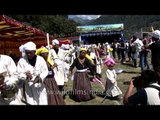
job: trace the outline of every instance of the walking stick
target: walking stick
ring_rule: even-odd
[[[48,49],[50,50],[50,46],[49,37],[49,33],[46,34],[47,40]]]
[[[107,93],[101,102],[102,104],[104,102],[107,96]]]

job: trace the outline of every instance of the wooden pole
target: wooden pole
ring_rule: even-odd
[[[151,32],[154,32],[154,29],[152,25],[151,28]]]
[[[49,33],[45,34],[47,35],[47,43],[49,50],[50,48],[49,37]]]

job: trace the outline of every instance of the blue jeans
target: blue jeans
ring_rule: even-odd
[[[146,52],[140,52],[139,56],[140,54],[140,64],[141,70],[142,72],[145,68],[146,66],[148,71],[150,69],[148,61],[148,53]]]

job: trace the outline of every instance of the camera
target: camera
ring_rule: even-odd
[[[139,88],[141,85],[141,76],[136,76],[138,77],[132,77],[133,81],[133,83],[134,87]]]
[[[132,77],[133,81],[133,82],[134,87],[138,88],[136,89],[141,88],[141,78],[142,80],[141,76],[135,76],[137,77]],[[130,83],[130,81],[126,81],[122,84],[129,85]]]

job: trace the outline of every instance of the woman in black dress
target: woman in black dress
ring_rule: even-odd
[[[92,65],[92,64],[89,59],[88,60],[85,56],[87,52],[88,51],[84,48],[81,48],[80,50],[80,54],[78,58],[75,59],[73,63],[70,67],[70,71],[72,75],[72,69],[73,71],[74,67],[76,67],[76,71],[74,75],[73,86],[73,93],[72,91],[73,97],[77,102],[86,101],[90,100],[94,98],[93,93],[91,86],[90,80],[88,74],[87,70],[88,70],[89,67],[89,71],[90,69],[92,75],[95,77],[96,72],[93,70]]]

